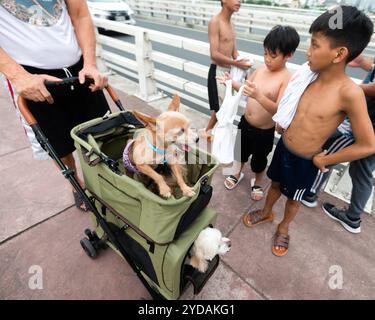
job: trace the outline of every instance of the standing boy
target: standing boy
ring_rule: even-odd
[[[330,203],[324,203],[322,207],[324,211],[329,217],[338,222],[348,231],[356,234],[361,232],[361,216],[373,190],[373,176],[372,174],[375,169],[375,153],[369,156],[352,162],[350,162],[349,173],[352,183],[352,188],[350,204],[347,210],[336,207]],[[374,80],[375,74],[375,66],[371,60],[367,60],[362,56],[360,56],[350,64],[351,66],[360,67],[368,71],[368,75],[364,81],[360,86],[366,96],[368,112],[375,132],[375,84]],[[350,121],[344,121],[349,129],[351,131]]]
[[[327,170],[326,166],[343,162],[352,161],[369,156],[375,152],[375,140],[373,128],[367,110],[364,93],[345,73],[346,66],[362,52],[369,42],[373,33],[373,24],[367,16],[356,8],[351,6],[340,6],[335,9],[325,12],[314,21],[309,31],[312,35],[311,44],[307,54],[310,69],[317,74],[316,79],[310,83],[301,95],[295,114],[278,143],[271,164],[267,173],[272,182],[264,208],[260,210],[251,211],[244,215],[244,221],[247,226],[254,226],[260,223],[273,220],[273,206],[283,193],[288,198],[285,206],[284,217],[278,227],[273,239],[272,252],[277,256],[283,256],[288,252],[289,242],[289,224],[297,214],[303,194],[306,190],[310,190],[318,169],[323,172]],[[327,155],[322,151],[323,144],[342,122],[347,115],[350,119],[352,126],[355,143],[335,153]],[[333,29],[332,25],[336,19],[343,24]],[[337,13],[341,16],[337,19]]]
[[[291,74],[286,67],[286,63],[293,55],[299,44],[300,39],[296,30],[291,27],[278,25],[274,27],[267,35],[263,43],[264,49],[264,64],[258,67],[256,71],[247,77],[247,85],[244,90],[244,94],[248,96],[246,110],[239,123],[235,149],[235,158],[236,162],[235,167],[239,169],[235,174],[227,177],[224,183],[226,188],[230,190],[236,187],[243,177],[242,168],[252,154],[250,166],[256,177],[254,185],[251,188],[251,198],[256,201],[261,200],[263,196],[262,182],[267,164],[267,156],[272,150],[274,142],[274,136],[275,124],[271,117],[277,112],[277,107],[291,76]],[[237,91],[241,84],[233,82],[233,86]],[[225,81],[228,77],[223,78],[218,78]]]
[[[234,12],[238,12],[241,6],[241,0],[222,0],[221,2],[222,8],[219,14],[215,15],[210,21],[208,27],[208,32],[210,47],[211,65],[209,71],[207,84],[210,109],[213,112],[203,135],[208,138],[210,137],[210,132],[216,123],[217,122],[216,113],[219,109],[224,99],[225,93],[225,87],[218,85],[216,78],[218,76],[223,76],[225,72],[229,72],[232,65],[245,70],[251,66],[249,60],[236,60],[239,54],[237,50],[235,29],[231,22],[231,18]]]

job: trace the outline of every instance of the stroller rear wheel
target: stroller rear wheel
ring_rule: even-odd
[[[93,246],[96,250],[97,251],[99,251],[103,249],[107,249],[108,247],[104,238],[106,237],[103,237],[103,239],[100,239],[95,231],[91,231],[90,229],[85,229],[85,231],[84,232],[87,237]]]
[[[82,238],[80,241],[81,246],[89,257],[93,259],[95,259],[97,256],[97,252],[90,240],[87,238]]]

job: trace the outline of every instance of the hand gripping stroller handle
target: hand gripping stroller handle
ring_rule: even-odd
[[[69,78],[65,78],[61,80],[63,81],[57,82],[45,81],[45,86],[46,84],[47,89],[50,88],[58,87],[67,85],[71,85],[78,84],[79,82],[79,78],[77,77],[71,77]],[[111,98],[119,109],[121,111],[125,111],[125,110],[117,94],[113,88],[109,85],[107,83],[106,89]],[[93,79],[86,78],[85,82],[86,84],[90,84],[94,83]]]
[[[31,126],[38,123],[30,111],[27,105],[26,99],[20,96],[19,96],[17,101],[18,107],[22,115],[27,123]],[[59,87],[68,85],[79,84],[79,77],[72,77],[70,78],[63,78],[61,82],[57,82],[45,81],[45,85],[47,89]],[[125,110],[117,94],[113,88],[108,84],[105,88],[113,101],[121,111],[125,111]],[[86,83],[93,83],[93,79],[86,79]]]
[[[47,89],[49,89],[57,87],[65,86],[69,85],[80,84],[79,82],[79,78],[77,77],[71,77],[67,78],[62,78],[61,81],[57,82],[49,81],[44,81],[44,83]],[[94,82],[92,79],[90,79],[86,78],[85,82],[86,84],[90,84]]]

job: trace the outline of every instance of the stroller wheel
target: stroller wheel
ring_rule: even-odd
[[[96,258],[97,254],[97,252],[96,250],[88,238],[82,238],[80,241],[81,246],[89,257],[93,259]]]
[[[100,239],[95,231],[91,231],[90,229],[85,229],[85,231],[84,232],[91,244],[97,252],[98,251],[102,249],[107,249],[108,247],[108,246],[105,241],[105,240]]]

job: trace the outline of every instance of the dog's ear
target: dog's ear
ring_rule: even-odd
[[[140,121],[145,125],[152,129],[152,130],[156,130],[156,118],[145,114],[137,111],[132,111],[132,112],[136,118]]]
[[[180,98],[176,93],[173,98],[171,102],[168,107],[168,111],[174,111],[179,112],[180,102]]]

